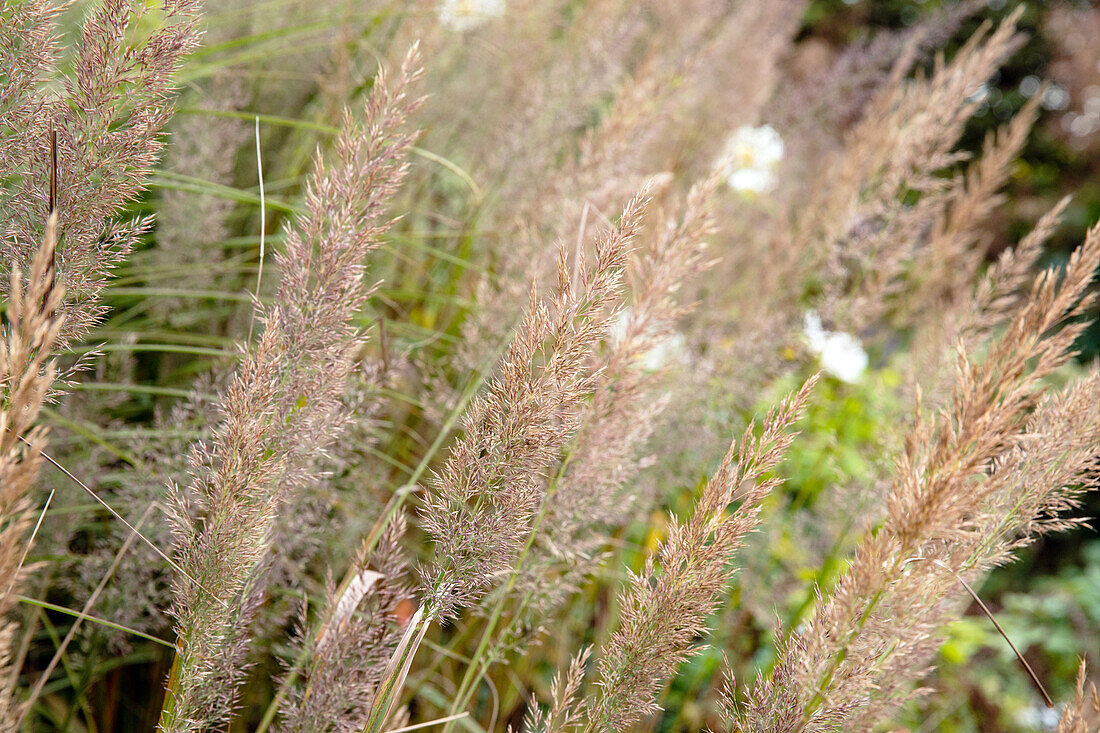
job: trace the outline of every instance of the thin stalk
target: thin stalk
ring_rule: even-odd
[[[940,561],[936,560],[935,564],[952,573],[967,592],[993,624],[996,629],[1008,644],[1033,682],[1048,708],[1053,709],[1055,705],[1052,699],[1032,667],[1016,647],[990,610],[978,595],[962,576]]]
[[[461,719],[468,717],[468,713],[461,713],[461,714],[450,716],[403,727],[389,731],[388,733],[406,733],[410,731],[418,730],[435,725]]]
[[[18,564],[5,591],[4,596],[10,595],[28,554],[32,546],[53,498],[55,491],[51,490],[35,525],[23,551]]]
[[[260,302],[260,293],[265,255],[266,231],[266,207],[259,125],[259,117],[256,117],[254,122],[255,138],[255,145],[257,160],[257,170],[259,193],[260,219],[259,226],[260,230],[259,237],[259,258],[254,296],[256,302]],[[252,342],[253,329],[257,310],[253,309],[249,325],[248,342]]]
[[[16,594],[12,596],[15,600],[28,605],[84,619],[89,622],[132,635],[155,643],[175,651],[176,645],[169,641],[127,626],[105,619],[85,614],[67,607]]]

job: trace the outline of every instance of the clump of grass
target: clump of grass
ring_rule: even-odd
[[[859,42],[815,70],[796,69],[803,2],[385,2],[363,9],[323,0],[309,29],[288,21],[302,5],[209,0],[210,45],[200,50],[198,4],[97,3],[81,22],[70,60],[61,41],[65,9],[27,0],[0,8],[0,249],[7,272],[0,385],[0,729],[86,724],[87,729],[393,731],[426,727],[586,731],[666,727],[777,733],[876,729],[918,695],[947,626],[980,591],[980,579],[1042,534],[1080,525],[1073,511],[1097,481],[1100,375],[1067,368],[1093,307],[1100,227],[1093,227],[1062,270],[1033,272],[1067,205],[1059,202],[1019,243],[988,265],[987,229],[1040,108],[1037,97],[995,133],[971,162],[958,144],[988,82],[1022,43],[1019,9],[913,73],[977,5],[930,14],[915,31]],[[864,456],[855,486],[830,486],[798,506],[786,495],[784,457],[798,451],[802,412],[821,378],[844,400],[869,370],[912,419],[879,422],[894,456]],[[769,522],[785,541],[811,523],[810,568],[776,568],[737,553]],[[57,463],[110,513],[92,515],[65,490],[37,497],[49,426],[63,425],[88,439],[57,443]],[[156,177],[159,194],[142,194],[161,153],[178,71],[191,83],[174,172]],[[34,541],[56,555],[88,551],[83,570],[31,587]],[[127,669],[162,660],[139,686],[104,667],[105,633],[131,633]],[[1091,723],[1084,670],[1058,730],[1087,731]],[[137,532],[124,517],[136,510],[149,530],[140,569],[123,562]],[[16,602],[36,592],[50,612],[16,622]],[[81,608],[63,639],[54,625],[63,602]],[[735,579],[748,573],[763,596],[747,604]],[[69,356],[95,340],[121,357]],[[42,666],[37,623],[57,645]],[[173,623],[125,612],[156,607]],[[173,657],[142,654],[158,641]],[[751,613],[772,605],[779,621]]]

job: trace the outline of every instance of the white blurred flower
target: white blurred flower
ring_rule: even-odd
[[[473,28],[491,19],[503,17],[506,5],[504,0],[441,0],[438,10],[440,22],[451,29],[457,31],[465,31]]]
[[[731,188],[742,193],[757,194],[771,190],[776,185],[777,179],[776,171],[784,155],[784,143],[778,132],[768,124],[758,127],[746,125],[736,129],[727,141],[718,161],[717,166]]]
[[[1041,81],[1039,77],[1035,75],[1028,75],[1019,83],[1019,90],[1022,95],[1029,98],[1035,95],[1041,87]]]
[[[1041,103],[1044,108],[1050,110],[1063,110],[1067,108],[1071,100],[1069,92],[1056,84],[1051,84],[1044,93]]]
[[[868,366],[869,360],[858,339],[852,335],[844,332],[824,331],[820,318],[816,312],[811,310],[805,314],[804,334],[810,349],[819,359],[823,370],[843,382],[853,383],[858,381]]]
[[[657,339],[653,347],[640,356],[641,365],[644,371],[656,371],[674,362],[684,363],[688,362],[688,349],[685,337],[679,333],[673,333]],[[619,342],[625,337],[630,319],[634,316],[631,308],[627,307],[622,310],[618,317],[609,329],[609,339],[613,344]]]

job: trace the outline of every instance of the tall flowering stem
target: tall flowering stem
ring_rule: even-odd
[[[781,480],[772,474],[794,439],[793,425],[800,417],[817,378],[813,377],[766,417],[760,437],[754,437],[754,425],[748,427],[739,443],[735,441],[702,493],[688,521],[673,521],[655,557],[649,558],[642,574],[631,574],[626,588],[621,595],[622,620],[599,663],[599,695],[587,701],[587,731],[625,730],[650,713],[660,709],[656,701],[660,687],[697,649],[693,641],[706,630],[706,618],[717,606],[735,570],[729,564],[735,551],[743,545],[746,535],[758,525],[762,502]]]
[[[176,70],[199,42],[200,0],[166,0],[151,5],[143,0],[107,0],[93,5],[81,27],[70,72],[56,79],[62,59],[60,19],[64,4],[28,0],[0,4],[0,177],[0,199],[5,215],[0,222],[0,268],[14,263],[26,271],[43,233],[43,223],[54,207],[58,215],[57,231],[63,242],[56,255],[58,277],[68,293],[61,307],[66,318],[57,342],[63,348],[87,334],[105,312],[98,298],[111,270],[121,261],[150,222],[147,218],[120,224],[112,220],[121,208],[140,194],[163,147],[163,128],[172,117]],[[152,25],[147,16],[158,12],[159,21]],[[46,187],[55,172],[58,186]]]
[[[363,731],[381,731],[394,706],[414,656],[429,626],[479,601],[497,583],[514,571],[531,538],[536,515],[545,494],[547,472],[556,464],[581,423],[585,402],[598,387],[599,371],[590,369],[589,358],[621,306],[624,273],[633,242],[650,199],[648,187],[627,204],[618,225],[595,241],[595,266],[589,271],[579,259],[571,271],[564,246],[559,249],[557,290],[551,298],[540,301],[533,286],[530,306],[485,395],[474,401],[464,417],[464,431],[434,480],[423,511],[422,525],[435,544],[435,556],[424,572],[425,598],[396,648],[377,693]]]
[[[258,309],[265,329],[258,342],[246,348],[239,368],[220,398],[224,418],[210,445],[194,445],[191,456],[193,480],[186,490],[173,486],[173,520],[180,563],[197,584],[178,578],[173,609],[180,643],[159,725],[163,731],[199,730],[227,720],[242,677],[246,627],[264,593],[263,569],[270,550],[270,536],[281,507],[318,478],[317,459],[339,435],[347,417],[340,399],[353,365],[353,354],[364,339],[353,320],[371,290],[363,284],[363,258],[378,245],[389,223],[385,218],[385,204],[407,173],[405,158],[414,136],[402,130],[415,101],[408,97],[408,86],[421,74],[414,46],[393,84],[381,74],[365,110],[365,124],[346,114],[342,132],[335,144],[336,162],[329,170],[318,155],[317,168],[306,194],[306,214],[288,234],[286,248],[277,258],[285,275],[271,307]]]
[[[423,525],[435,544],[435,558],[427,573],[427,616],[435,619],[453,616],[455,611],[476,602],[501,576],[512,570],[529,537],[530,526],[545,493],[545,476],[580,425],[585,400],[596,390],[599,374],[589,369],[589,357],[594,346],[600,341],[621,304],[622,282],[630,245],[641,222],[649,197],[643,192],[625,207],[618,227],[596,240],[594,269],[590,272],[577,262],[580,283],[574,283],[563,247],[560,251],[557,292],[549,302],[539,301],[532,290],[531,306],[484,397],[475,401],[465,416],[464,433],[435,479],[424,510]]]
[[[57,374],[52,357],[63,322],[59,312],[64,289],[56,285],[52,266],[56,244],[56,217],[50,217],[45,238],[34,258],[29,281],[24,287],[21,270],[15,266],[10,277],[10,296],[6,303],[8,321],[0,334],[0,584],[0,729],[13,729],[18,725],[19,714],[10,683],[11,648],[17,626],[5,618],[14,606],[22,577],[28,530],[33,520],[28,495],[34,484],[42,459],[42,452],[46,439],[46,428],[33,426]]]

